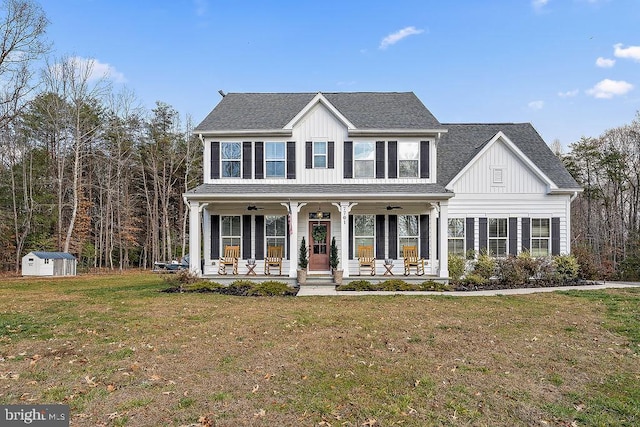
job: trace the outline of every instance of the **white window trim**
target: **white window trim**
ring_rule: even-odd
[[[265,179],[282,179],[286,178],[287,173],[286,169],[287,157],[287,151],[286,142],[282,141],[265,141],[263,147],[264,152],[263,157],[264,157],[263,162],[263,167],[264,175]],[[281,159],[267,159],[267,144],[282,144],[284,148],[284,157]],[[280,176],[267,176],[267,162],[282,162],[284,165],[283,174]]]
[[[509,217],[489,217],[487,221],[487,249],[490,251],[491,243],[492,239],[493,241],[504,240],[505,242],[505,251],[504,255],[500,255],[496,253],[494,254],[490,252],[490,255],[494,257],[501,258],[509,256]],[[490,232],[491,228],[490,224],[491,220],[504,220],[506,223],[506,235],[498,237],[492,237]]]
[[[533,240],[540,240],[547,239],[547,254],[542,256],[547,256],[551,254],[551,245],[552,235],[551,222],[551,218],[547,217],[535,217],[531,219],[530,230],[530,234],[529,238],[530,240],[529,247],[529,252],[532,252],[533,246]],[[533,220],[548,220],[548,230],[549,232],[547,237],[534,237],[533,234],[534,227],[533,226]]]
[[[242,215],[220,215],[220,253],[224,255],[224,244],[223,240],[226,238],[238,238],[239,240],[238,247],[239,245],[242,255]],[[222,225],[224,217],[234,217],[239,218],[240,224],[240,235],[227,235],[223,234],[223,225]]]
[[[376,169],[376,146],[375,141],[365,140],[361,141],[354,141],[352,150],[353,150],[352,154],[353,160],[352,158],[353,164],[353,178],[358,179],[375,179],[376,172],[375,167]],[[356,160],[356,144],[373,144],[373,151],[374,155],[373,159],[369,160]],[[372,169],[372,174],[369,176],[356,176],[356,170],[357,172],[356,163],[358,162],[371,162],[373,166]]]
[[[241,179],[243,175],[243,146],[242,142],[236,141],[221,141],[220,144],[220,162],[219,166],[220,172],[220,179]],[[223,144],[239,144],[240,148],[240,155],[239,159],[223,159]],[[224,162],[239,162],[240,166],[239,171],[239,176],[228,177],[224,176],[224,168],[223,166]]]
[[[397,141],[396,165],[397,171],[397,179],[413,179],[420,178],[421,158],[421,146],[420,141],[407,140],[405,141]],[[402,144],[417,144],[417,150],[418,156],[416,160],[402,159],[400,157],[400,148]],[[401,161],[416,161],[418,166],[417,167],[415,176],[401,176],[401,169],[400,165]]]
[[[282,239],[283,243],[282,247],[283,249],[282,254],[285,259],[287,255],[286,253],[287,247],[286,249],[287,229],[288,225],[286,215],[265,215],[264,232],[264,253],[267,254],[268,242],[268,238],[273,238]],[[280,235],[267,235],[267,217],[271,217],[284,218],[284,234]]]
[[[466,224],[466,218],[454,217],[453,218],[449,218],[449,222],[447,225],[447,237],[448,241],[451,240],[461,240],[462,242],[463,251],[462,256],[464,257],[466,253],[466,231],[467,233]],[[460,220],[462,221],[462,225],[463,233],[462,237],[451,237],[449,234],[449,223],[453,220]]]
[[[312,169],[328,169],[328,139],[312,139]],[[324,143],[325,149],[323,154],[316,154],[315,149],[317,143]],[[324,167],[316,165],[316,156],[324,156],[325,160],[325,165]]]
[[[416,248],[420,256],[423,256],[420,253],[420,215],[407,214],[405,215],[398,215],[397,242],[397,247],[398,253],[397,255],[398,259],[402,258],[403,250],[402,252],[401,238],[410,238],[416,240]],[[416,217],[417,223],[417,235],[411,235],[401,236],[400,232],[400,228],[399,224],[401,216],[411,216]]]
[[[355,256],[357,258],[357,252],[358,248],[356,244],[356,239],[371,238],[373,242],[374,252],[375,254],[376,238],[376,233],[375,214],[354,214],[353,219],[354,219],[353,230],[353,241],[352,243]],[[356,216],[365,217],[372,217],[373,221],[373,235],[360,235],[356,233]]]

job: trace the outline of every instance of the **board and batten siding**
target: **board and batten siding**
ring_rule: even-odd
[[[527,165],[520,159],[501,141],[497,141],[491,148],[468,169],[465,174],[454,183],[452,189],[456,194],[473,193],[503,194],[515,193],[520,194],[538,194],[547,192],[547,186],[539,177],[535,175]],[[502,182],[493,182],[501,174]]]

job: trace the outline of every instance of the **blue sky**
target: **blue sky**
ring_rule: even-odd
[[[219,101],[218,89],[228,92],[413,91],[441,122],[531,122],[549,144],[558,138],[565,147],[585,136],[598,136],[607,129],[630,123],[640,108],[640,1],[636,0],[394,0],[341,1],[123,0],[41,0],[41,4],[51,22],[48,33],[57,55],[93,59],[96,74],[108,72],[116,87],[125,86],[134,92],[144,106],[151,109],[158,100],[170,104],[183,115],[189,114],[197,125]]]

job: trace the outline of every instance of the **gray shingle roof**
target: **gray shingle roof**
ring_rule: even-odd
[[[501,131],[561,189],[580,189],[579,185],[568,172],[562,163],[552,152],[530,123],[498,123],[496,124],[442,124],[448,131],[441,139],[438,145],[438,179],[442,185],[447,185],[471,160],[484,146],[488,141]]]
[[[202,184],[195,188],[188,191],[187,195],[201,195],[214,196],[219,195],[227,200],[231,194],[245,199],[250,197],[266,199],[276,197],[284,198],[292,194],[307,194],[311,196],[325,196],[330,197],[344,195],[378,196],[393,195],[403,196],[408,198],[417,197],[424,197],[430,194],[439,195],[445,194],[454,195],[439,184],[310,184],[293,184],[289,183],[277,184],[236,184],[215,183],[211,184]]]
[[[314,93],[228,93],[197,127],[194,131],[256,130],[281,129],[297,115],[318,94]],[[441,128],[440,124],[413,92],[342,92],[340,93],[322,93],[327,100],[358,129],[430,129]]]

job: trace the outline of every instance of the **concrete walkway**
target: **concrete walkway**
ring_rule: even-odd
[[[302,285],[297,296],[350,296],[373,295],[419,295],[464,296],[486,296],[509,295],[520,295],[536,293],[575,290],[595,290],[613,288],[640,287],[640,283],[636,282],[603,282],[595,285],[589,285],[554,287],[532,288],[474,291],[446,291],[442,292],[428,291],[336,291],[334,286],[321,285],[317,286],[309,285]]]

